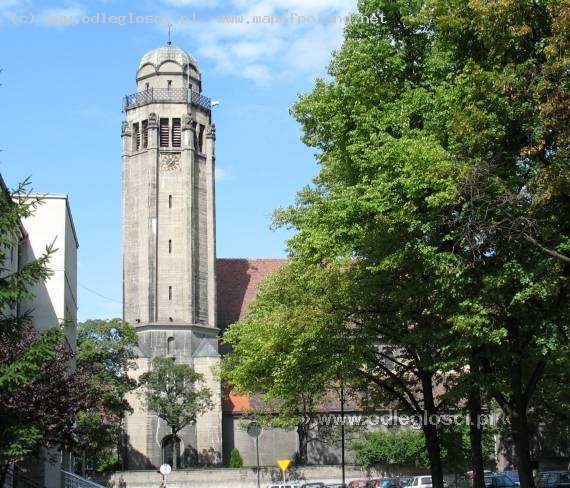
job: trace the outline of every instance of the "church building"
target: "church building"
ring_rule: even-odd
[[[134,411],[127,419],[129,469],[156,467],[166,462],[171,464],[176,453],[179,467],[200,464],[218,465],[227,462],[231,449],[237,446],[248,464],[254,464],[254,443],[244,430],[240,417],[250,407],[248,398],[224,397],[218,374],[220,361],[219,338],[225,328],[243,316],[260,280],[283,263],[280,259],[216,259],[215,185],[215,151],[216,133],[212,115],[212,101],[202,93],[202,80],[197,61],[185,51],[169,44],[143,55],[136,72],[136,93],[124,97],[122,134],[123,191],[123,318],[136,327],[139,339],[137,367],[133,374],[136,378],[149,369],[151,360],[156,356],[171,355],[179,362],[188,364],[204,376],[206,385],[212,393],[213,408],[173,438],[167,424],[146,411],[139,395],[133,393],[129,399]],[[273,463],[276,456],[293,456],[297,448],[295,432],[273,430],[262,434],[264,445],[262,463]]]

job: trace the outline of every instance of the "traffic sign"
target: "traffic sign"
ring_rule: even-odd
[[[172,470],[171,466],[168,464],[162,464],[159,469],[161,474],[165,476],[170,474]]]
[[[286,471],[290,465],[291,464],[291,460],[287,459],[283,460],[277,460],[277,462],[282,471]]]
[[[251,437],[256,438],[260,435],[262,431],[262,427],[261,426],[258,422],[253,421],[248,424],[247,428],[247,432]]]

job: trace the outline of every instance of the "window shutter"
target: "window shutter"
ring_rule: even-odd
[[[172,146],[175,147],[181,147],[181,119],[179,118],[174,118],[172,121]]]
[[[160,147],[169,147],[169,119],[167,118],[161,118],[160,121]]]
[[[134,123],[133,126],[133,135],[134,149],[139,151],[140,147],[141,140],[140,136],[139,123]]]
[[[143,120],[142,123],[142,147],[146,149],[147,147],[148,149],[148,120]]]

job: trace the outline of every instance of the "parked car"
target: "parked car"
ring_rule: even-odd
[[[347,488],[347,485],[342,483],[332,483],[331,484],[327,484],[326,483],[325,488]]]
[[[324,488],[325,486],[325,484],[321,482],[312,482],[308,483],[301,485],[301,488]]]
[[[485,475],[485,484],[487,488],[515,488],[516,484],[506,475],[495,475],[489,476]]]
[[[413,480],[413,477],[400,477],[399,480],[401,484],[401,486],[405,488],[406,487],[410,486]]]
[[[518,486],[520,485],[520,481],[518,471],[514,470],[506,470],[502,472],[504,473],[503,474],[507,476]]]
[[[536,484],[537,488],[570,488],[570,471],[550,471],[548,472],[543,472],[539,473]]]
[[[368,485],[369,488],[404,488],[399,479],[394,478],[392,479],[375,479],[370,481]]]
[[[272,484],[268,485],[268,488],[301,488],[301,485],[297,483],[285,483],[283,484]]]
[[[432,477],[430,476],[418,476],[414,477],[410,485],[408,486],[411,488],[432,488]]]
[[[368,484],[368,480],[353,480],[348,484],[348,488],[366,488]]]

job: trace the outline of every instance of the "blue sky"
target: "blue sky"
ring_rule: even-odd
[[[173,23],[173,43],[192,53],[201,67],[204,94],[222,102],[213,115],[217,129],[217,251],[219,257],[283,257],[286,231],[269,231],[269,214],[276,208],[293,202],[296,190],[310,181],[316,170],[313,153],[300,142],[300,128],[287,112],[299,93],[310,90],[316,77],[324,75],[332,50],[339,47],[342,39],[342,16],[355,9],[355,0],[251,0],[59,1],[0,0],[0,110],[0,172],[11,187],[31,174],[35,191],[69,194],[80,243],[78,263],[79,283],[79,319],[120,316],[121,284],[121,174],[120,143],[121,103],[123,95],[134,92],[134,76],[139,59],[145,52],[166,43],[168,24]],[[254,22],[254,15],[264,19],[262,24]]]

